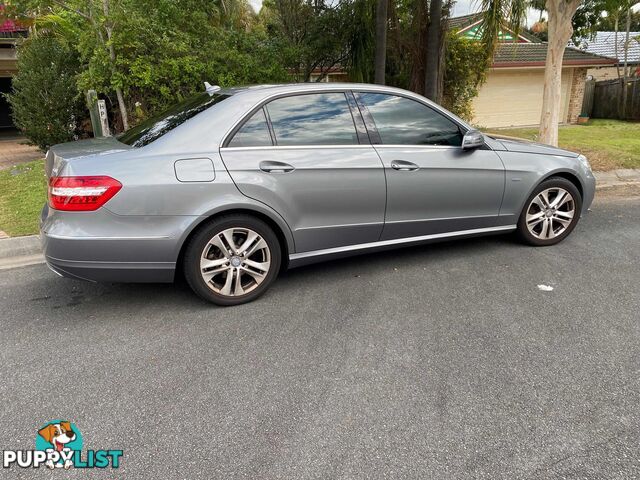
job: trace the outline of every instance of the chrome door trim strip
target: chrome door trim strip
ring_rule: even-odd
[[[451,232],[396,239],[339,247],[291,254],[288,258],[292,261],[311,257],[335,254],[372,248],[390,246],[423,241],[467,235],[516,230],[517,224],[504,226],[481,228]]]
[[[347,224],[325,225],[306,227],[296,229],[296,232],[300,231],[304,231],[318,229],[342,228],[351,227],[377,226],[383,225],[386,222],[371,222],[361,223]]]
[[[477,218],[490,218],[494,217],[497,218],[500,216],[497,214],[493,214],[491,215],[477,215],[469,216],[447,217],[430,218],[422,219],[400,220],[389,221],[389,219],[383,223],[388,224],[399,224],[406,223],[427,222],[446,221],[453,220],[457,220]]]

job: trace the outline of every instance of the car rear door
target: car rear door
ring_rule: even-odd
[[[240,191],[247,196],[265,203],[279,213],[291,228],[294,236],[296,253],[377,241],[383,229],[386,194],[384,171],[380,159],[368,140],[362,119],[351,93],[344,91],[319,92],[291,94],[272,99],[251,113],[222,146],[221,155],[229,172]]]
[[[459,125],[432,107],[415,99],[394,94],[373,92],[359,92],[356,96],[378,153],[384,165],[387,184],[387,201],[385,225],[381,239],[386,240],[492,227],[500,223],[499,212],[504,190],[504,167],[498,155],[487,147],[469,151],[461,150],[462,137],[464,133]]]

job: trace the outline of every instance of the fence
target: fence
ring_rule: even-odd
[[[587,81],[585,85],[585,93],[582,108],[582,114],[594,118],[634,120],[640,120],[640,78],[635,78],[627,80],[627,99],[625,113],[623,116],[622,99],[623,95],[620,81],[616,79],[603,81]]]

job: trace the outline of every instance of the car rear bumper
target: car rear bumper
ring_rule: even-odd
[[[173,282],[180,246],[195,217],[178,216],[174,217],[118,216],[103,208],[93,212],[64,212],[50,209],[46,204],[41,213],[41,229],[40,237],[46,262],[53,271],[66,277],[98,282]]]
[[[64,277],[96,282],[139,283],[167,283],[173,281],[175,272],[175,264],[132,263],[116,262],[95,262],[62,260],[45,255],[45,262],[51,270]]]

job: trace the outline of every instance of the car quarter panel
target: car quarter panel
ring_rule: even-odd
[[[62,258],[79,259],[78,254],[94,250],[93,257],[100,261],[131,261],[136,258],[143,262],[176,262],[182,244],[191,231],[210,216],[232,210],[254,211],[271,219],[282,231],[287,243],[286,248],[293,253],[295,247],[290,229],[284,220],[271,208],[240,193],[225,168],[218,153],[196,151],[180,154],[163,154],[151,152],[145,147],[138,149],[102,157],[87,157],[68,162],[60,174],[66,176],[81,175],[108,175],[122,183],[123,187],[105,206],[94,212],[62,212],[51,209],[43,220],[43,233],[54,240],[74,237],[77,241],[68,243],[76,248],[64,251],[50,243],[47,251]],[[216,177],[205,176],[203,181],[182,182],[176,177],[175,163],[186,158],[207,158],[211,160]],[[86,247],[79,247],[81,240],[87,240]],[[104,241],[105,245],[100,245],[95,241]],[[108,239],[115,240],[109,245]]]

